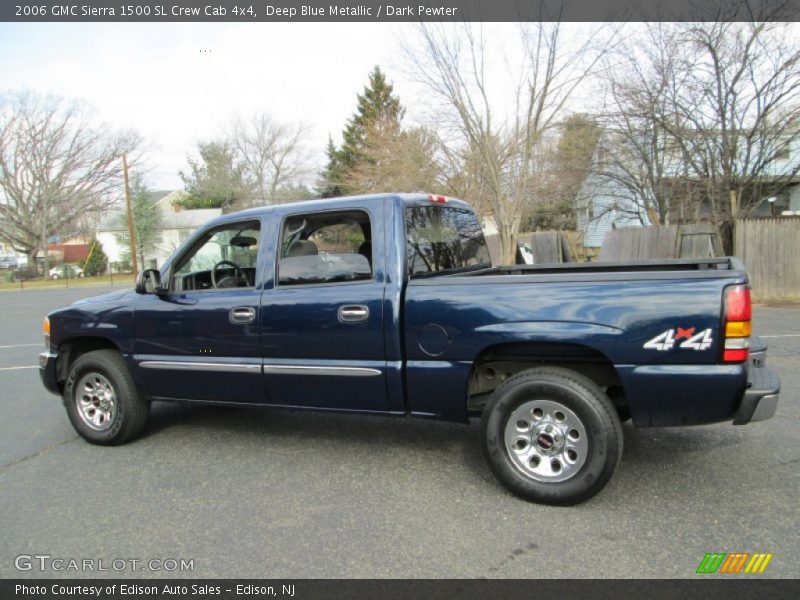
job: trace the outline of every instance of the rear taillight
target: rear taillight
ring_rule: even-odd
[[[49,319],[49,317],[45,317],[43,323],[43,331],[46,351],[50,352],[50,341],[51,325]]]
[[[750,290],[746,285],[737,285],[726,288],[724,296],[724,339],[723,362],[742,362],[747,361],[749,354],[752,310]]]

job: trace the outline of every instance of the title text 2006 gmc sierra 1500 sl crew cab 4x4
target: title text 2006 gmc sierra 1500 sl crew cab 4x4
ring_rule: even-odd
[[[196,231],[159,270],[143,271],[134,289],[83,300],[49,314],[44,325],[48,349],[39,359],[45,388],[62,397],[71,422],[80,435],[95,444],[120,444],[143,432],[152,400],[320,409],[416,416],[465,422],[481,414],[484,453],[494,475],[513,492],[531,501],[558,504],[577,503],[597,493],[608,482],[622,454],[622,421],[630,418],[637,427],[704,424],[723,421],[744,424],[773,416],[781,382],[764,364],[765,349],[752,347],[750,291],[743,265],[735,258],[659,262],[493,267],[479,222],[466,202],[421,194],[385,194],[273,206],[224,215]]]

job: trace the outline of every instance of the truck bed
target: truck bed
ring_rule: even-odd
[[[719,257],[718,258],[658,260],[615,262],[600,262],[498,266],[468,271],[463,271],[441,276],[423,277],[412,280],[409,285],[423,285],[452,283],[467,277],[475,284],[484,283],[510,282],[509,277],[513,277],[513,283],[557,281],[579,281],[586,282],[609,281],[629,281],[663,279],[728,278],[744,279],[746,275],[745,267],[737,257]]]
[[[563,273],[567,272],[578,273],[611,273],[622,272],[633,273],[667,271],[671,272],[682,271],[706,271],[711,270],[732,271],[745,270],[743,265],[736,257],[718,257],[720,258],[655,260],[612,262],[561,263],[553,264],[499,266],[468,273],[468,275],[506,275]]]

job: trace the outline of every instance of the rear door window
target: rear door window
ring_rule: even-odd
[[[278,261],[278,285],[285,286],[365,281],[373,279],[373,262],[371,224],[368,213],[362,210],[311,213],[286,218],[282,227]]]

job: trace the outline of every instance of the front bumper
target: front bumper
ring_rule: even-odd
[[[57,395],[61,395],[61,391],[58,384],[57,365],[58,354],[51,352],[44,352],[39,355],[39,373],[44,387],[49,391]]]
[[[779,376],[773,371],[763,366],[754,368],[751,363],[748,373],[748,385],[740,404],[734,415],[733,424],[740,425],[769,419],[775,414],[777,407],[781,385]]]

